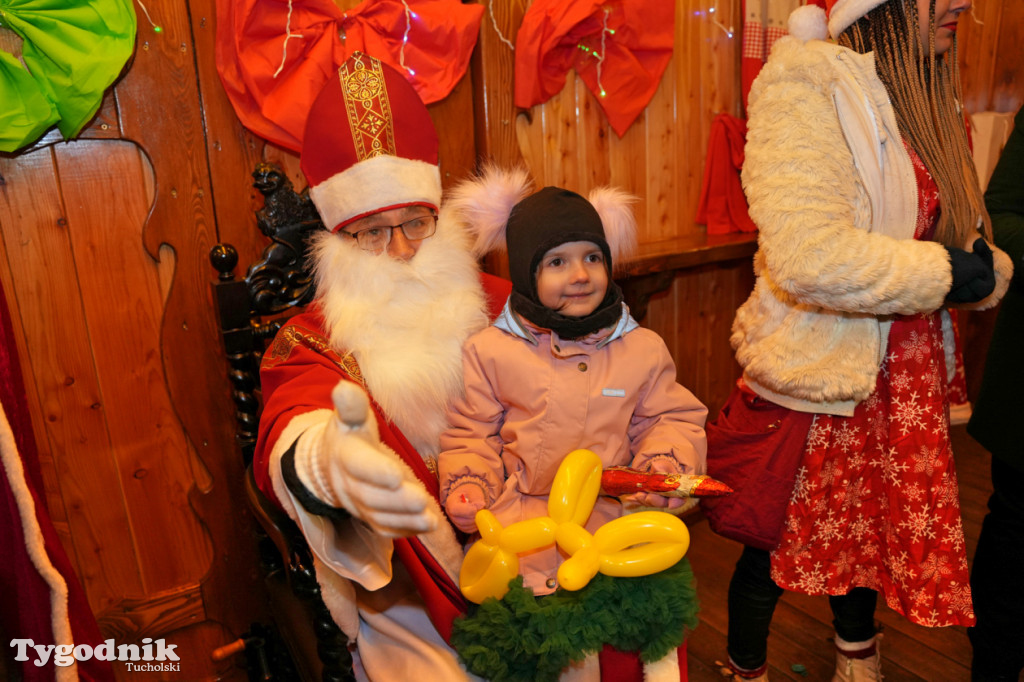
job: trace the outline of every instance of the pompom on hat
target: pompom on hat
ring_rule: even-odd
[[[300,160],[300,166],[310,186],[310,196],[327,228],[333,232],[358,219],[381,211],[415,205],[439,208],[442,191],[438,160],[438,138],[428,111],[410,83],[397,70],[364,53],[354,52],[328,81],[313,103],[308,116]]]
[[[793,36],[804,41],[815,39],[823,40],[830,35],[835,38],[870,11],[890,0],[812,0],[808,4],[798,8],[792,12],[788,20],[788,32]]]

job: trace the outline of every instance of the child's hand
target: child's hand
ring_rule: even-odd
[[[470,533],[477,530],[475,519],[476,512],[486,507],[484,493],[480,486],[473,483],[464,483],[451,490],[446,499],[444,505],[449,518],[456,527],[463,532]]]
[[[632,495],[631,499],[641,506],[673,510],[683,506],[686,500],[680,497],[667,497],[654,493],[642,492]]]
[[[668,497],[650,492],[639,492],[630,497],[637,504],[641,506],[672,510],[680,508],[686,503],[686,499],[679,497]],[[651,473],[673,474],[682,473],[682,469],[673,458],[667,455],[659,455],[652,458],[645,470]]]

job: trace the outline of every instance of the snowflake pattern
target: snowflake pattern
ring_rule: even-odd
[[[912,384],[912,376],[908,370],[901,370],[893,376],[890,383],[894,390],[899,392],[907,390]]]
[[[966,585],[960,584],[955,581],[951,581],[941,596],[941,601],[947,605],[948,613],[961,612],[968,612],[973,613],[973,605],[970,588]]]
[[[837,519],[834,510],[829,510],[826,516],[818,519],[814,522],[816,530],[813,536],[813,540],[820,544],[822,548],[827,549],[833,541],[843,536],[844,524]]]
[[[863,515],[859,514],[850,525],[849,530],[853,538],[859,541],[863,539],[870,532],[873,527],[872,522]]]
[[[807,438],[808,442],[808,446],[813,445],[820,446],[828,443],[831,432],[832,424],[826,419],[819,420],[817,414],[813,420]]]
[[[943,528],[944,534],[942,540],[951,547],[958,551],[963,550],[965,543],[961,517],[957,516],[952,523],[944,524]]]
[[[938,448],[930,448],[923,444],[920,449],[919,453],[913,455],[914,466],[913,471],[916,473],[924,472],[927,476],[932,476],[942,461],[940,457],[940,453]]]
[[[806,468],[802,467],[798,469],[795,480],[790,502],[805,502],[809,501],[809,491],[810,487],[806,477]]]
[[[918,363],[924,363],[928,356],[929,348],[928,340],[921,335],[916,330],[912,330],[905,339],[899,342],[899,347],[902,352],[897,356],[897,360],[908,361],[912,361]]]
[[[938,507],[959,506],[959,499],[958,486],[955,474],[950,473],[947,475],[943,475],[935,485],[932,490],[934,498]]]
[[[974,619],[954,464],[949,442],[946,395],[935,388],[945,384],[945,361],[939,312],[933,314],[895,317],[891,328],[888,351],[874,391],[849,417],[817,414],[808,434],[804,456],[790,501],[780,546],[772,553],[772,579],[784,588],[812,594],[841,594],[858,585],[880,591],[889,606],[921,626],[973,625]]]
[[[893,418],[900,424],[901,435],[905,436],[912,431],[924,428],[927,411],[915,392],[911,392],[907,398],[894,397],[892,406],[894,411]]]
[[[935,520],[928,510],[920,511],[912,511],[910,505],[904,507],[904,516],[903,520],[899,522],[898,526],[906,531],[915,543],[922,538],[934,539],[936,532],[932,527]]]
[[[932,551],[925,559],[922,563],[922,571],[920,576],[921,580],[927,580],[936,582],[942,578],[951,575],[953,571],[949,561],[949,557],[944,554],[942,556]]]
[[[909,580],[912,580],[915,576],[915,569],[910,565],[908,552],[902,550],[897,557],[890,558],[887,567],[893,580],[905,588]]]
[[[842,551],[836,555],[833,565],[833,570],[839,575],[852,572],[855,567],[855,559],[848,551]]]
[[[880,468],[883,478],[888,481],[891,486],[899,488],[902,484],[902,478],[901,473],[909,469],[909,464],[905,462],[900,461],[896,447],[891,447],[884,451],[878,459],[872,461],[872,463]]]
[[[818,561],[809,571],[800,566],[797,569],[800,576],[799,587],[800,591],[813,595],[823,593],[826,579],[825,573],[821,571],[821,565]]]
[[[859,429],[844,421],[836,431],[833,437],[833,441],[837,447],[841,449],[843,453],[848,453],[852,450],[856,450],[860,444],[860,438]]]
[[[918,502],[923,499],[925,492],[923,488],[919,482],[915,481],[906,486],[904,490],[904,496],[912,502]]]
[[[829,486],[833,484],[836,480],[837,474],[840,473],[841,465],[832,459],[831,461],[824,462],[818,474],[818,485]]]

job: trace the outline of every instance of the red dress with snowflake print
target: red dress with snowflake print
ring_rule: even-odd
[[[915,623],[928,626],[973,625],[974,619],[958,496],[958,489],[949,436],[947,378],[940,312],[895,317],[888,338],[888,351],[878,374],[875,391],[848,417],[817,414],[812,422],[779,546],[772,552],[772,579],[784,588],[809,594],[841,595],[856,587],[873,588],[884,595],[887,605]],[[910,148],[920,191],[916,239],[931,239],[938,216],[938,188],[916,154]]]

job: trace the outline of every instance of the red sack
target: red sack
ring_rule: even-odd
[[[788,409],[766,400],[754,393],[741,379],[716,419],[706,425],[707,442],[707,474],[731,487],[735,491],[729,496],[702,499],[701,506],[712,530],[720,535],[760,549],[771,550],[778,545],[788,504],[814,415]]]

